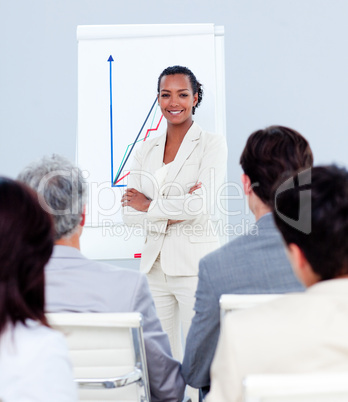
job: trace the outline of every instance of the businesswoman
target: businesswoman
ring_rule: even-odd
[[[68,350],[62,335],[49,327],[44,314],[44,267],[50,257],[53,246],[53,234],[50,216],[41,208],[35,193],[24,185],[9,179],[0,177],[0,401],[29,401],[44,402],[51,401],[68,402],[77,401],[77,395],[73,379],[72,369],[68,357]]]
[[[227,150],[224,138],[220,135],[211,134],[201,129],[193,120],[193,116],[202,99],[203,89],[195,76],[187,67],[173,66],[165,69],[160,75],[158,81],[158,103],[167,123],[166,133],[161,136],[145,142],[136,154],[128,181],[128,189],[122,198],[124,222],[128,225],[142,224],[147,232],[140,265],[141,271],[146,273],[160,320],[164,329],[168,334],[174,357],[181,360],[182,353],[180,321],[186,338],[194,311],[194,298],[198,280],[198,265],[201,258],[219,246],[218,235],[212,225],[211,214],[216,208],[216,193],[223,183],[226,168]]]

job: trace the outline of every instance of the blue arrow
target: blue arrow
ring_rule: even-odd
[[[113,186],[113,124],[112,105],[112,63],[114,60],[111,54],[109,58],[108,59],[109,65],[110,89],[110,123],[111,143],[111,186]]]

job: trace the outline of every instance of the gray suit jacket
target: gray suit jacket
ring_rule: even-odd
[[[139,312],[144,316],[143,329],[152,401],[181,401],[184,393],[185,384],[180,372],[180,363],[172,358],[167,334],[163,331],[159,320],[156,314],[154,303],[145,276],[139,272],[115,267],[87,259],[75,248],[64,246],[55,246],[52,257],[46,267],[46,311],[51,312]]]
[[[303,287],[294,276],[286,255],[280,234],[276,228],[271,214],[266,214],[256,222],[257,233],[242,236],[228,243],[219,249],[201,259],[199,267],[199,280],[196,294],[195,313],[186,342],[186,346],[182,370],[185,381],[190,385],[196,388],[210,387],[210,368],[217,344],[220,331],[220,316],[219,299],[222,294],[231,294],[284,293],[288,292],[303,291]]]

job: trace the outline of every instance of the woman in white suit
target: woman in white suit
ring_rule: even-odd
[[[211,220],[211,214],[216,208],[216,193],[223,183],[226,171],[227,149],[224,138],[204,131],[193,121],[193,116],[202,99],[203,92],[200,84],[194,75],[188,68],[179,66],[165,68],[158,80],[158,102],[163,115],[167,121],[167,130],[164,135],[144,142],[142,147],[136,155],[129,177],[128,188],[122,199],[124,222],[128,225],[142,224],[146,231],[146,238],[140,265],[141,271],[145,272],[153,295],[157,311],[164,330],[168,333],[174,357],[181,360],[182,354],[180,327],[181,322],[185,338],[189,328],[194,311],[194,297],[197,285],[199,259],[219,246],[218,234]]]

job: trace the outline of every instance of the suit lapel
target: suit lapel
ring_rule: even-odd
[[[199,141],[200,137],[201,131],[200,127],[194,122],[186,134],[183,140],[175,158],[171,165],[169,167],[168,173],[165,182],[166,183],[174,182],[175,179],[183,165],[197,145]],[[170,189],[169,185],[166,190],[166,196]],[[163,159],[163,153],[162,156]]]
[[[153,153],[152,151],[151,158],[152,172],[154,172],[163,166],[163,163],[164,149],[166,138],[166,134],[159,136],[157,141],[153,148]]]

